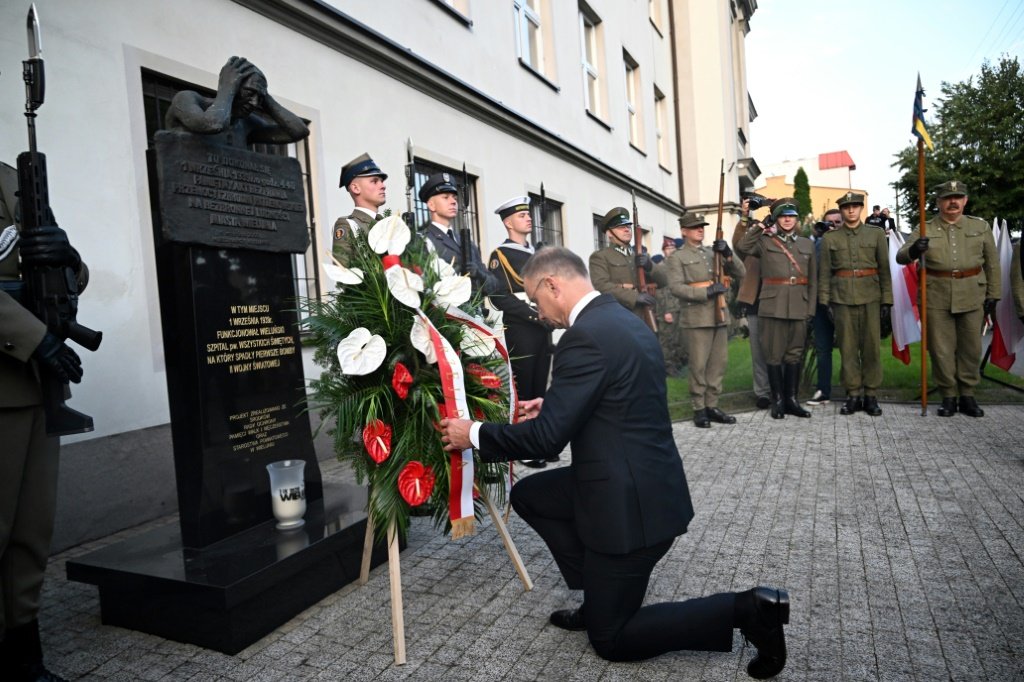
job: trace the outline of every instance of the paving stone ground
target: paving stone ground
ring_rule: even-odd
[[[738,415],[738,424],[704,430],[683,422],[674,427],[698,516],[654,572],[647,603],[674,600],[765,584],[788,588],[792,601],[788,664],[780,680],[1022,680],[1024,669],[1024,407],[987,405],[984,419],[920,417],[920,406],[885,404],[882,417],[840,416],[836,404],[813,408],[813,418],[774,420],[764,411]],[[40,618],[49,667],[70,678],[122,680],[708,680],[746,680],[745,666],[754,653],[737,632],[732,653],[678,652],[639,663],[609,663],[595,656],[583,633],[565,632],[547,624],[549,611],[577,604],[580,596],[564,588],[550,555],[535,534],[513,514],[509,527],[536,586],[525,593],[494,529],[487,525],[469,540],[453,542],[437,535],[426,519],[414,519],[402,561],[408,663],[393,665],[387,568],[376,569],[365,587],[346,586],[235,656],[100,624],[97,589],[64,579],[65,561],[153,524],[72,549],[52,558]],[[340,464],[325,465],[325,477],[348,477]],[[173,516],[154,523],[178,523]]]

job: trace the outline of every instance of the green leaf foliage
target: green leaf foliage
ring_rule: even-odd
[[[805,221],[808,217],[812,215],[813,210],[811,200],[809,180],[805,170],[800,166],[794,176],[794,196],[800,216],[800,221]]]

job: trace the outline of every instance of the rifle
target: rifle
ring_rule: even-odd
[[[462,266],[463,274],[470,275],[471,253],[471,231],[469,225],[468,214],[469,192],[469,182],[465,162],[462,171],[462,181],[463,197],[461,197],[460,215],[461,219],[461,224],[459,232],[460,240],[460,255]]]
[[[543,237],[544,231],[544,216],[546,207],[546,203],[544,183],[542,182],[540,186],[540,197],[538,214],[538,222],[533,233],[540,237]],[[542,239],[533,239],[533,243],[535,250],[543,245]]]
[[[44,228],[57,226],[49,204],[45,156],[37,151],[35,128],[36,110],[43,104],[45,89],[44,69],[36,7],[32,4],[27,21],[29,49],[29,59],[23,62],[23,76],[26,86],[26,113],[30,151],[19,154],[17,159],[21,234],[27,238]],[[91,351],[98,350],[103,334],[77,323],[79,288],[75,271],[72,267],[43,265],[26,261],[22,264],[24,288],[22,304],[45,323],[48,331],[63,340],[70,339]],[[66,406],[65,399],[71,395],[67,384],[48,372],[40,372],[47,435],[56,436],[93,431],[93,418]]]
[[[635,191],[631,189],[632,211],[632,215],[634,235],[634,252],[637,256],[642,254],[642,232],[640,223],[638,217],[638,211],[635,196]],[[638,291],[653,294],[651,289],[646,282],[646,274],[643,267],[637,266],[638,286]],[[654,312],[651,307],[645,305],[643,319],[653,332],[657,333],[657,324]]]
[[[724,158],[721,162],[717,219],[716,232],[715,241],[724,239],[723,229],[722,225],[724,205],[724,191],[725,179]],[[714,263],[714,282],[720,284],[724,283],[724,260],[719,252],[715,252]],[[724,293],[716,295],[716,322],[720,324],[726,322],[726,302]]]
[[[416,223],[414,203],[415,177],[415,161],[411,139],[407,137],[407,163],[405,167],[407,210],[403,217],[404,220],[410,229],[415,232],[417,228]]]

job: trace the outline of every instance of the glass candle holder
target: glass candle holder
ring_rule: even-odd
[[[270,490],[273,514],[277,520],[276,528],[281,530],[297,528],[304,524],[303,517],[306,511],[306,502],[304,476],[305,460],[283,460],[270,463],[266,466],[270,477]]]

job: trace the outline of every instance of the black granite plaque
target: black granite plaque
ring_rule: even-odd
[[[294,158],[257,153],[219,143],[219,137],[172,131],[160,131],[155,136],[162,231],[164,239],[175,242],[266,251],[300,253],[306,251],[309,241],[300,166]]]

